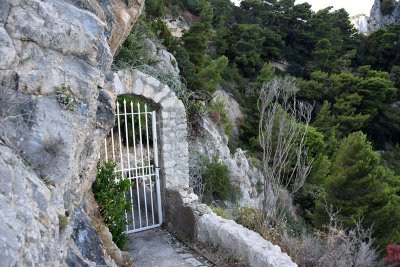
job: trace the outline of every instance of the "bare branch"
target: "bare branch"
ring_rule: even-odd
[[[298,89],[295,83],[295,79],[290,77],[283,78],[274,78],[271,82],[267,83],[262,86],[257,104],[260,112],[259,131],[259,141],[263,151],[263,167],[265,179],[264,188],[265,193],[264,210],[264,216],[278,219],[277,202],[280,196],[281,188],[286,188],[291,195],[296,192],[303,186],[307,176],[310,172],[313,159],[308,159],[306,143],[306,136],[311,117],[313,106],[309,104],[296,100],[296,94]]]

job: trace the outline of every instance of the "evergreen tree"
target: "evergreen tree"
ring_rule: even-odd
[[[396,195],[399,190],[399,185],[393,177],[393,173],[385,167],[381,165],[380,155],[372,150],[372,146],[367,140],[366,136],[361,132],[356,132],[351,134],[346,138],[341,141],[339,148],[335,154],[332,161],[332,172],[327,178],[325,185],[326,199],[327,203],[340,211],[340,215],[343,216],[345,226],[350,227],[354,226],[355,220],[362,219],[365,227],[374,226],[374,237],[377,238],[377,244],[382,248],[391,242],[400,240],[400,196]],[[326,222],[327,217],[323,205],[323,200],[320,200],[314,217],[321,223]]]
[[[182,38],[185,47],[188,52],[190,59],[196,66],[201,67],[206,65],[206,56],[208,48],[208,44],[210,40],[211,36],[211,31],[212,27],[211,23],[213,18],[213,10],[210,3],[207,0],[202,6],[202,10],[200,14],[199,21],[194,23],[186,34]]]

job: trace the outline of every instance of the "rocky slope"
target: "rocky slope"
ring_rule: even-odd
[[[201,123],[202,133],[202,137],[192,140],[189,151],[192,153],[192,157],[196,157],[197,153],[210,157],[214,155],[218,156],[219,160],[223,163],[228,166],[229,175],[233,183],[239,186],[242,195],[237,205],[241,207],[245,207],[262,208],[263,192],[262,188],[264,179],[262,172],[256,166],[243,150],[239,148],[234,151],[230,151],[228,144],[228,138],[223,131],[220,126],[216,125],[208,116],[204,116]],[[216,97],[222,98],[226,106],[225,108],[234,129],[238,130],[238,120],[243,119],[243,114],[241,113],[239,104],[225,91],[220,90],[216,92]]]
[[[386,14],[388,15],[383,14],[381,0],[375,0],[374,4],[371,10],[370,16],[368,20],[368,32],[372,32],[377,30],[381,28],[384,28],[390,25],[395,24],[399,24],[400,22],[400,2],[396,1],[395,2],[394,4],[395,6],[391,14]]]
[[[2,266],[70,266],[113,265],[112,260],[105,254],[100,237],[93,228],[85,198],[95,177],[95,165],[97,161],[99,144],[113,123],[113,115],[112,78],[110,67],[113,55],[126,37],[143,7],[144,0],[108,0],[104,1],[90,0],[0,0],[0,180],[2,185],[0,191],[0,257]]]

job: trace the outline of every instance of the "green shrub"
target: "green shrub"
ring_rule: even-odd
[[[229,188],[231,183],[229,175],[228,167],[218,161],[218,157],[214,156],[211,160],[208,159],[206,163],[206,169],[202,176],[202,180],[205,185],[205,195],[212,196],[216,196],[223,200],[228,200]]]
[[[145,38],[152,38],[153,33],[151,29],[149,29],[148,23],[144,18],[140,18],[132,29],[129,35],[122,45],[120,49],[114,58],[113,69],[140,68],[146,65],[151,65],[155,64],[160,60],[155,55],[150,54],[148,48],[144,44]]]
[[[393,11],[395,9],[394,0],[381,0],[381,10],[383,15],[390,15]]]
[[[59,224],[59,228],[60,232],[65,230],[67,228],[68,224],[68,217],[62,214],[58,214]]]
[[[163,16],[165,12],[164,1],[165,0],[146,0],[145,3],[145,10],[147,14],[153,17],[159,17]]]
[[[275,221],[277,220],[263,219],[262,213],[258,209],[252,208],[244,207],[235,211],[234,214],[235,221],[240,224],[249,229],[258,233],[265,239],[271,242],[284,248],[284,244],[282,240],[283,233],[286,229],[285,222]]]
[[[120,177],[115,173],[115,164],[111,162],[107,162],[103,165],[99,164],[97,166],[98,174],[96,179],[92,186],[92,189],[96,200],[99,206],[100,212],[106,225],[109,229],[112,235],[113,240],[118,247],[123,250],[126,246],[127,238],[126,234],[124,233],[127,222],[125,218],[125,210],[129,209],[129,203],[126,202],[125,193],[127,193],[130,187],[130,183],[128,179],[119,179]],[[115,177],[120,180],[115,181]]]
[[[206,202],[210,202],[214,196],[222,200],[230,200],[234,202],[241,198],[241,193],[240,189],[231,182],[227,165],[220,163],[217,156],[215,156],[210,159],[206,158],[203,159],[205,167],[205,170],[202,175],[202,181],[205,186],[204,191],[204,198]]]
[[[214,213],[223,218],[228,219],[229,217],[225,210],[224,209],[219,207],[216,207],[212,209]]]
[[[235,221],[239,224],[240,224],[249,229],[259,233],[261,234],[264,230],[264,223],[263,221],[261,212],[259,210],[252,208],[243,207],[236,211],[234,215],[235,217]]]

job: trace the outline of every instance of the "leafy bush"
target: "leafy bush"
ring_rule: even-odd
[[[233,202],[237,202],[242,196],[242,193],[239,187],[232,183],[230,179],[228,167],[224,164],[219,161],[217,156],[213,156],[210,160],[208,157],[200,156],[198,163],[202,165],[201,179],[204,186],[204,202],[211,202],[213,198],[217,198],[223,200],[229,200]]]
[[[228,199],[229,191],[231,184],[228,168],[227,166],[219,162],[218,157],[214,156],[211,160],[207,158],[205,163],[206,169],[202,176],[202,180],[205,185],[204,194],[210,197],[215,196],[220,198],[224,200]]]
[[[164,1],[165,0],[146,0],[145,3],[145,10],[147,14],[153,17],[158,17],[163,16],[165,12]]]
[[[394,2],[394,0],[381,0],[381,10],[383,15],[390,15],[393,11],[395,7]]]
[[[215,60],[213,60],[207,65],[199,69],[198,76],[198,80],[200,85],[199,89],[206,92],[213,93],[217,90],[218,83],[222,81],[221,74],[223,70],[227,67],[229,61],[227,57],[223,56]]]
[[[130,182],[126,179],[121,179],[115,172],[115,164],[111,162],[107,162],[103,165],[99,164],[97,166],[98,174],[95,181],[92,186],[92,189],[96,200],[99,206],[100,212],[104,220],[112,235],[113,240],[120,249],[125,249],[127,240],[127,236],[124,232],[127,222],[125,218],[125,210],[129,209],[129,203],[126,202],[125,193],[127,193],[130,187]]]

